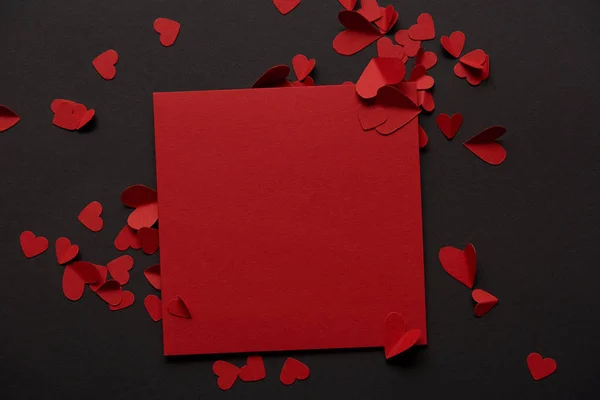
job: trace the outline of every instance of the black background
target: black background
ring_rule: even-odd
[[[114,313],[89,290],[80,302],[72,303],[61,294],[62,269],[56,262],[53,246],[41,256],[26,261],[19,247],[19,233],[28,229],[51,240],[66,235],[81,247],[82,258],[102,265],[121,254],[112,245],[129,212],[119,201],[121,190],[137,182],[155,187],[152,92],[249,87],[271,65],[288,63],[297,52],[317,59],[316,84],[333,84],[355,80],[376,50],[374,45],[352,57],[337,55],[331,42],[341,28],[336,16],[341,7],[335,0],[305,0],[287,16],[280,15],[270,1],[47,0],[3,0],[0,10],[0,101],[20,114],[22,121],[0,137],[0,397],[9,399],[46,398],[132,399],[259,398],[263,399],[352,398],[358,399],[461,398],[587,399],[597,397],[600,347],[597,283],[600,276],[598,161],[598,107],[600,30],[593,0],[407,0],[391,2],[400,13],[399,27],[408,28],[422,11],[434,15],[437,37],[423,46],[438,53],[439,63],[434,67],[436,111],[420,119],[431,140],[422,155],[422,186],[429,345],[399,363],[386,363],[381,350],[265,354],[267,379],[257,383],[238,382],[230,392],[220,392],[210,366],[217,357],[192,357],[169,361],[162,356],[161,325],[152,322],[144,309],[143,298],[154,291],[143,278],[143,269],[158,262],[158,257],[130,251],[136,261],[128,289],[136,294],[136,303],[128,309]],[[470,291],[447,275],[438,262],[437,253],[442,245],[463,246],[470,241],[478,247],[477,286],[497,295],[501,304],[481,319],[474,318]],[[454,61],[442,55],[438,38],[459,28],[467,34],[465,52],[482,47],[491,57],[491,78],[477,88],[453,76]],[[497,168],[485,164],[462,146],[463,140],[496,123],[508,127],[503,142],[509,158]],[[50,103],[53,98],[73,99],[97,110],[95,121],[88,133],[67,132],[52,125]],[[286,388],[277,378],[285,357],[292,355],[310,365],[311,378]],[[558,372],[537,383],[530,376],[524,359],[533,350],[558,360]],[[77,213],[93,199],[103,203],[105,228],[95,235],[77,222]],[[161,46],[151,24],[159,16],[181,21],[181,34],[173,47]],[[90,61],[109,47],[118,50],[117,77],[112,81],[101,80]],[[453,141],[447,141],[434,125],[436,114],[462,112],[466,122]],[[242,366],[244,355],[222,357]]]

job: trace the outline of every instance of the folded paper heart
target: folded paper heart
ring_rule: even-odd
[[[387,37],[381,37],[377,42],[377,46],[378,56],[381,57],[392,58],[396,58],[403,59],[405,55],[404,50],[401,45],[394,45],[391,39]]]
[[[36,237],[34,233],[30,231],[23,231],[20,236],[20,243],[23,253],[26,258],[32,258],[44,252],[48,249],[48,241],[45,237],[41,236]]]
[[[20,121],[20,117],[13,111],[4,105],[0,105],[0,132],[3,132],[9,129],[15,125]]]
[[[124,227],[118,234],[114,241],[114,247],[121,251],[124,251],[131,247],[133,249],[140,249],[142,245],[140,238],[137,236],[137,232],[130,227],[129,225],[125,225]]]
[[[381,8],[376,0],[361,0],[360,4],[361,6],[358,11],[362,16],[370,22],[378,21],[382,16],[381,12]]]
[[[338,0],[341,5],[347,10],[352,10],[355,8],[357,1],[357,0]]]
[[[396,87],[388,86],[383,86],[378,92],[376,100],[376,104],[380,106],[386,110],[386,121],[382,124],[376,127],[377,132],[383,135],[388,135],[393,133],[407,124],[420,114],[421,110],[416,104]]]
[[[473,300],[477,303],[474,308],[474,312],[476,316],[480,317],[484,315],[494,307],[498,302],[498,298],[485,291],[480,289],[477,289],[472,292],[472,296]]]
[[[134,185],[127,188],[121,195],[121,200],[124,205],[135,209],[129,216],[127,221],[129,226],[136,230],[146,227],[148,228],[155,224],[158,219],[158,212],[157,195],[156,191],[143,185]]]
[[[540,380],[546,377],[555,372],[557,368],[557,364],[555,360],[551,358],[544,358],[538,353],[533,352],[528,355],[527,360],[527,364],[530,372],[534,380]]]
[[[476,86],[489,77],[490,71],[490,67],[489,56],[482,50],[477,49],[471,52],[462,57],[456,65],[455,64],[454,71],[455,75],[460,78],[465,78],[469,84]]]
[[[371,60],[359,78],[356,85],[356,91],[359,96],[364,99],[370,99],[377,96],[379,89],[387,85],[393,85],[402,81],[405,75],[405,67],[401,60],[397,58],[392,58],[378,57]]]
[[[149,255],[153,254],[158,250],[159,246],[159,234],[157,229],[151,228],[143,227],[136,233],[141,243],[141,247],[144,253]]]
[[[292,65],[297,78],[299,81],[303,81],[310,74],[314,68],[316,64],[315,58],[309,60],[307,57],[302,54],[297,54],[299,55],[294,56],[292,60]]]
[[[287,87],[293,86],[291,82],[287,78],[290,72],[289,66],[285,65],[279,65],[272,67],[261,76],[252,86],[252,88]]]
[[[122,289],[120,284],[115,280],[108,280],[96,290],[96,294],[104,301],[110,305],[116,306],[120,304],[122,300]]]
[[[454,113],[451,117],[447,114],[439,114],[436,119],[436,122],[439,128],[442,132],[448,139],[452,139],[457,133],[463,122],[463,116],[459,113]]]
[[[122,294],[122,298],[121,302],[117,305],[110,305],[109,303],[109,307],[111,311],[116,311],[121,310],[127,308],[133,304],[135,300],[135,298],[134,294],[130,291],[123,291]]]
[[[428,51],[424,51],[424,48],[419,48],[415,60],[415,64],[421,65],[427,70],[431,68],[436,65],[438,60],[437,56],[434,52]]]
[[[494,126],[486,129],[465,142],[464,146],[481,159],[492,165],[500,165],[506,158],[506,151],[501,144],[495,141],[499,138],[506,132],[506,128],[499,126]]]
[[[415,82],[417,86],[417,90],[424,90],[431,89],[435,82],[433,77],[427,75],[427,71],[425,66],[420,64],[416,64],[410,74],[409,81]]]
[[[80,213],[78,216],[78,220],[87,228],[94,232],[98,232],[102,229],[103,225],[103,221],[100,216],[102,212],[102,206],[98,201],[93,201],[86,206]]]
[[[115,65],[118,61],[118,54],[115,50],[111,49],[102,53],[95,58],[92,62],[94,67],[100,76],[106,80],[112,80],[116,75],[116,70]]]
[[[95,116],[95,109],[89,109],[89,111],[85,105],[70,100],[60,99],[54,99],[51,104],[51,109],[54,113],[53,124],[64,129],[71,130],[78,130],[84,127]]]
[[[386,7],[380,7],[381,14],[381,18],[375,21],[375,23],[379,29],[382,34],[388,33],[396,23],[398,19],[398,13],[391,4]]]
[[[261,380],[266,377],[266,372],[263,360],[261,356],[248,356],[247,358],[246,365],[242,366],[239,372],[239,377],[241,381],[248,382],[252,382]]]
[[[91,283],[88,285],[91,290],[95,292],[96,292],[98,288],[104,284],[107,280],[108,273],[108,269],[105,266],[99,265],[94,264],[99,274],[100,278],[97,282],[93,283]]]
[[[449,246],[443,247],[439,252],[439,259],[442,266],[447,273],[455,279],[462,283],[469,288],[472,289],[474,282],[476,271],[476,254],[475,247],[470,243],[468,243],[464,250]]]
[[[435,104],[433,96],[430,90],[420,90],[417,94],[418,101],[417,104],[423,108],[423,110],[427,111],[428,112],[432,112],[435,108]]]
[[[399,313],[391,312],[386,318],[384,322],[384,348],[386,360],[398,355],[413,347],[418,341],[422,335],[421,329],[408,329],[407,325],[403,317]]]
[[[218,377],[217,382],[218,385],[221,390],[229,390],[233,386],[237,379],[240,372],[239,368],[231,363],[219,360],[214,363],[212,368],[214,374]]]
[[[160,268],[160,264],[157,264],[147,268],[144,272],[144,275],[150,284],[157,290],[161,290]]]
[[[299,4],[301,0],[273,0],[273,3],[278,10],[282,15],[284,15],[290,12]]]
[[[144,300],[144,305],[149,315],[154,322],[159,322],[162,318],[162,309],[161,300],[155,295],[147,295]]]
[[[108,271],[111,275],[120,285],[124,285],[128,283],[130,278],[129,270],[133,268],[134,261],[132,257],[128,255],[123,255],[109,262],[107,266]]]
[[[344,10],[337,15],[340,22],[346,29],[338,34],[334,39],[333,44],[334,50],[340,54],[345,55],[350,55],[355,54],[380,38],[382,35],[378,29],[374,26],[362,15],[358,12]]]
[[[174,299],[170,300],[167,306],[167,310],[171,315],[182,318],[188,318],[186,319],[192,318],[191,314],[186,305],[184,301],[178,296]]]
[[[163,46],[168,47],[173,45],[177,38],[180,30],[180,24],[176,21],[170,19],[164,18],[157,18],[154,22],[153,26],[155,31],[160,34],[160,42]]]
[[[282,368],[280,375],[280,380],[284,385],[289,385],[293,384],[297,380],[304,380],[308,378],[310,374],[310,370],[307,365],[293,358],[287,358]]]
[[[421,41],[426,40],[430,40],[435,38],[435,30],[434,23],[433,19],[431,15],[427,13],[422,13],[417,19],[417,24],[413,25],[409,28],[409,34],[411,39]]]
[[[442,46],[445,51],[449,53],[452,57],[457,58],[459,57],[464,47],[465,41],[466,41],[466,37],[464,33],[460,31],[455,31],[449,36],[442,36],[440,40]]]
[[[77,255],[79,251],[79,247],[76,245],[72,245],[69,239],[64,237],[61,237],[56,240],[55,245],[56,254],[57,260],[60,265],[65,264],[74,259]]]
[[[63,272],[62,283],[63,292],[66,298],[72,301],[78,301],[82,296],[84,291],[85,285],[97,282],[101,279],[100,275],[94,264],[82,261],[78,261],[71,264],[66,265]]]
[[[398,30],[394,37],[397,43],[403,47],[405,54],[409,57],[415,57],[417,54],[421,46],[421,41],[414,40],[410,38],[408,30]]]

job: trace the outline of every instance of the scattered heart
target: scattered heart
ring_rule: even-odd
[[[356,85],[356,91],[359,96],[364,99],[368,99],[376,97],[379,89],[387,85],[393,85],[399,83],[404,78],[405,72],[405,67],[401,60],[397,58],[384,58],[378,57],[371,60],[359,78]]]
[[[297,380],[304,380],[308,378],[310,374],[310,371],[307,365],[293,358],[287,358],[282,368],[280,375],[280,380],[283,384],[287,385],[291,385]]]
[[[403,47],[405,54],[409,57],[415,57],[417,54],[421,46],[421,41],[415,41],[410,38],[408,30],[398,30],[394,37],[397,43]]]
[[[391,39],[387,37],[381,37],[377,42],[377,49],[379,57],[392,58],[397,58],[402,59],[405,55],[403,47],[399,45],[394,45]]]
[[[84,290],[86,284],[91,284],[97,282],[101,279],[99,272],[94,265],[88,262],[78,261],[64,267],[63,273],[62,284],[63,292],[66,298],[72,301],[77,301],[82,297]]]
[[[70,240],[65,237],[61,237],[56,240],[55,245],[57,259],[58,263],[62,265],[67,263],[75,258],[79,252],[79,247],[76,245],[72,245]]]
[[[433,96],[430,90],[420,90],[417,92],[418,104],[418,105],[422,107],[424,111],[431,112],[435,109],[435,104]]]
[[[466,41],[466,37],[464,33],[460,31],[455,31],[449,36],[442,36],[440,40],[442,46],[445,51],[449,53],[452,57],[457,58],[459,57],[464,47],[465,41]]]
[[[214,363],[212,368],[214,373],[218,378],[217,383],[220,389],[225,391],[231,389],[238,377],[240,370],[237,366],[225,361],[219,360]]]
[[[109,305],[110,310],[115,311],[121,310],[127,308],[133,304],[135,300],[135,298],[134,294],[130,291],[123,291],[122,294],[122,298],[121,302],[117,305]]]
[[[431,89],[435,83],[433,77],[427,75],[426,67],[420,64],[416,64],[413,68],[410,74],[409,81],[415,82],[418,90],[424,90]]]
[[[90,230],[94,232],[98,232],[102,229],[103,225],[103,221],[100,216],[102,212],[102,206],[98,201],[93,201],[86,206],[80,213],[78,216],[78,220],[86,227]]]
[[[455,279],[462,283],[469,288],[472,289],[474,282],[476,271],[476,254],[475,247],[470,243],[468,243],[464,250],[449,246],[441,248],[439,252],[439,259],[442,266],[447,273]]]
[[[242,366],[239,372],[239,377],[241,381],[248,382],[252,382],[261,380],[266,377],[266,372],[263,360],[261,356],[248,356],[247,358],[246,365]]]
[[[161,300],[157,296],[152,294],[145,297],[144,301],[144,305],[149,315],[154,322],[159,322],[162,318],[162,309]]]
[[[530,372],[534,380],[538,381],[550,375],[555,372],[557,368],[557,364],[555,360],[551,358],[544,358],[538,353],[533,352],[528,355],[527,360],[527,364]]]
[[[160,34],[160,42],[163,46],[168,47],[173,45],[177,38],[180,30],[180,24],[176,21],[170,19],[164,18],[157,18],[154,22],[153,26],[155,31]]]
[[[381,8],[376,0],[361,0],[361,6],[358,11],[364,18],[370,22],[378,21],[382,16],[381,12]]]
[[[506,151],[501,144],[495,141],[499,138],[506,132],[506,128],[499,126],[494,126],[486,129],[465,142],[464,146],[470,150],[474,154],[484,161],[492,165],[500,165],[506,158]]]
[[[299,4],[301,0],[273,0],[273,3],[278,10],[282,15],[285,15],[290,12]]]
[[[337,15],[340,22],[346,29],[338,34],[334,39],[333,43],[333,47],[336,52],[340,54],[349,56],[358,52],[365,48],[372,43],[379,39],[382,35],[378,29],[374,26],[362,15],[358,12],[344,10]]]
[[[436,119],[436,122],[439,128],[442,132],[448,139],[452,139],[457,133],[463,122],[463,118],[462,114],[458,113],[453,114],[451,117],[447,114],[439,114]]]
[[[101,77],[107,80],[112,80],[116,75],[116,70],[115,65],[119,59],[118,54],[115,50],[111,49],[102,53],[95,58],[92,62],[94,67]]]
[[[128,283],[130,278],[129,270],[133,268],[134,261],[132,257],[128,255],[123,255],[111,261],[107,265],[107,269],[110,274],[120,285],[124,285]]]
[[[292,65],[297,78],[300,82],[307,78],[314,68],[316,64],[315,58],[308,60],[308,58],[302,54],[297,54],[299,55],[294,56],[292,60]]]
[[[417,24],[411,26],[409,30],[409,34],[411,39],[421,41],[426,40],[430,40],[435,38],[435,30],[434,23],[433,19],[431,15],[427,13],[422,13],[417,19]]]
[[[0,105],[0,132],[3,132],[9,129],[18,123],[20,119],[19,115],[4,105]]]
[[[121,230],[117,236],[114,241],[114,247],[121,251],[124,251],[131,247],[133,249],[141,249],[142,246],[140,238],[137,236],[137,232],[128,225],[124,225],[126,226]]]
[[[380,7],[381,13],[381,18],[375,21],[375,23],[379,29],[382,34],[388,33],[396,23],[398,19],[398,13],[391,4],[386,7]]]
[[[415,64],[421,65],[427,70],[431,68],[436,65],[438,60],[437,56],[434,52],[428,51],[424,51],[423,48],[419,48],[415,60]]]
[[[45,252],[48,248],[48,241],[45,237],[41,236],[36,237],[34,233],[30,231],[23,231],[20,236],[20,243],[22,251],[26,258],[32,258]]]
[[[120,284],[115,280],[108,280],[96,290],[96,294],[103,300],[110,305],[116,306],[120,304],[122,300],[122,289]]]
[[[144,275],[150,284],[157,290],[161,290],[160,268],[160,264],[157,264],[147,268],[144,272]]]
[[[421,329],[408,329],[407,325],[403,317],[399,313],[391,312],[386,318],[384,322],[384,348],[386,360],[398,355],[406,351],[414,346],[418,342],[422,335]]]
[[[474,308],[474,312],[476,316],[480,317],[484,315],[494,307],[498,302],[498,298],[483,290],[479,289],[475,289],[472,293],[473,300],[477,303]]]

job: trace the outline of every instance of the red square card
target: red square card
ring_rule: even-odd
[[[170,355],[373,347],[384,346],[384,320],[390,312],[402,313],[409,327],[422,329],[421,345],[426,343],[426,328],[418,133],[417,118],[390,136],[362,130],[357,117],[358,102],[353,85],[311,87],[154,93],[154,101],[163,313],[164,353]],[[179,295],[190,309],[191,320],[168,314],[166,303]],[[416,89],[412,85],[409,95],[416,100]]]

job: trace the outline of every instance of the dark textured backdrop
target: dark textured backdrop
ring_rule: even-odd
[[[452,74],[453,61],[442,56],[430,74],[435,77],[435,115],[420,118],[431,140],[422,158],[423,207],[429,346],[404,363],[386,363],[381,350],[295,353],[312,368],[309,380],[286,388],[277,378],[286,354],[266,355],[267,379],[258,383],[238,383],[228,393],[218,390],[211,368],[213,356],[167,361],[162,355],[160,325],[152,322],[143,307],[143,297],[153,292],[141,273],[159,258],[132,252],[136,262],[129,287],[138,299],[130,309],[113,313],[89,291],[80,302],[72,303],[61,294],[62,267],[56,264],[53,248],[33,260],[25,260],[19,247],[19,233],[28,228],[53,240],[64,234],[80,245],[84,259],[103,264],[120,254],[111,244],[129,212],[119,202],[120,191],[134,183],[155,186],[152,92],[247,87],[272,64],[289,63],[298,52],[317,59],[317,84],[334,84],[356,79],[376,50],[374,45],[351,58],[335,54],[330,43],[340,28],[336,15],[341,8],[335,0],[305,0],[290,14],[282,17],[269,0],[242,1],[74,0],[2,0],[0,10],[0,102],[19,112],[23,121],[0,137],[0,397],[6,399],[46,398],[135,399],[259,398],[264,399],[357,399],[472,398],[587,399],[597,397],[600,347],[597,283],[600,276],[598,157],[600,146],[597,91],[600,39],[595,1],[589,0],[405,0],[392,2],[400,12],[399,26],[407,28],[421,12],[431,12],[436,22],[437,39],[423,44],[440,55],[439,37],[459,28],[467,34],[466,51],[482,47],[491,55],[491,79],[475,89]],[[442,245],[462,246],[471,240],[478,249],[478,286],[499,296],[500,304],[482,319],[474,318],[469,290],[446,275],[436,257]],[[507,161],[493,168],[474,156],[460,144],[480,130],[494,124],[506,125]],[[98,110],[90,133],[68,132],[53,126],[49,104],[53,98],[72,98]],[[556,359],[559,366],[556,374],[538,383],[531,380],[524,358],[533,350]],[[105,228],[95,235],[77,222],[77,213],[92,199],[103,203]],[[91,59],[110,47],[120,52],[117,75],[113,81],[103,81],[92,68]],[[151,23],[160,16],[181,21],[181,33],[173,48],[162,48]],[[434,119],[438,112],[463,112],[465,122],[455,140],[448,142],[436,128]],[[244,356],[223,357],[241,366]]]

